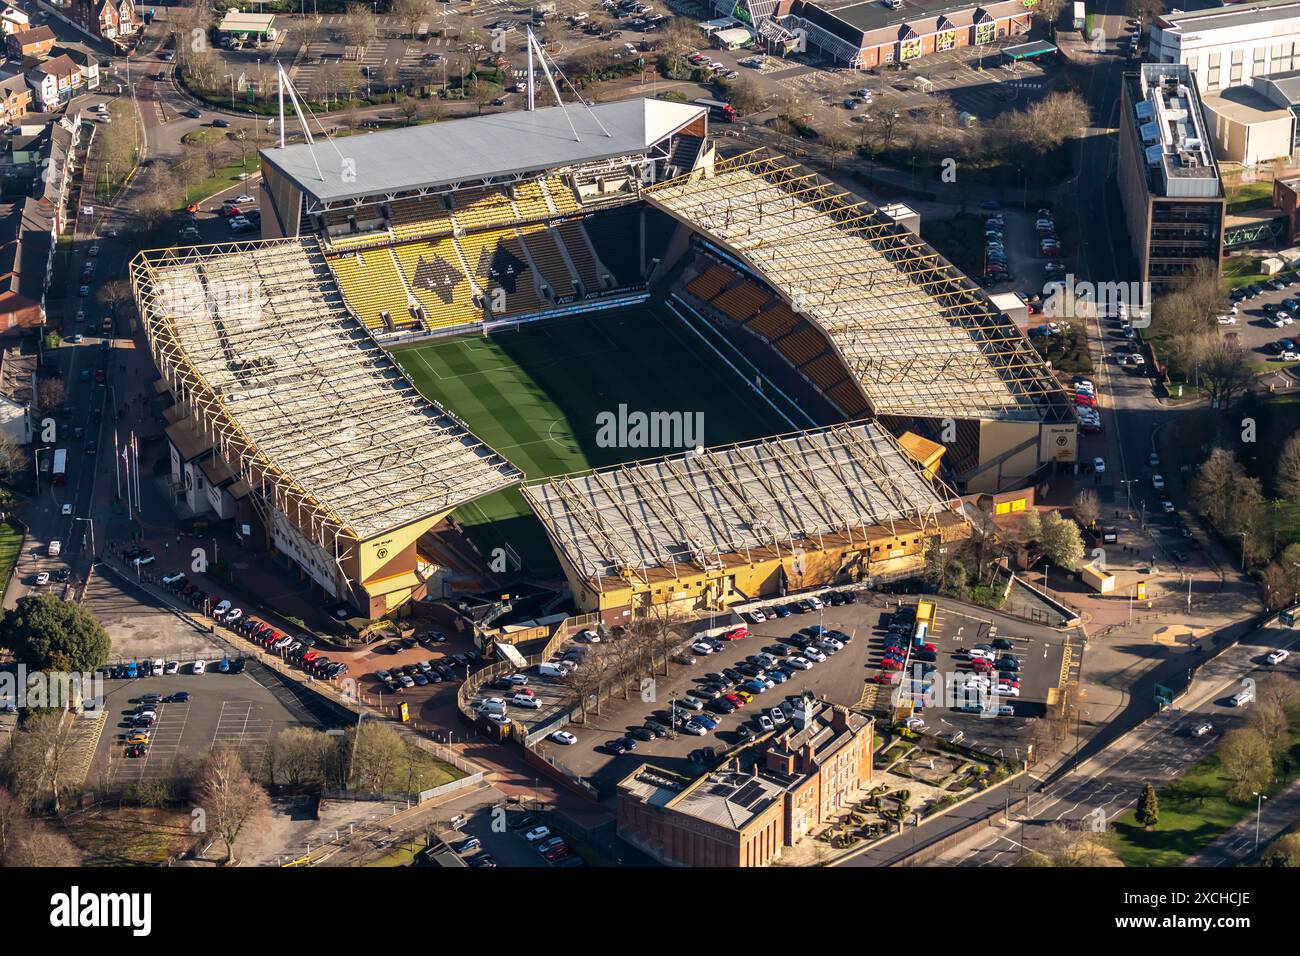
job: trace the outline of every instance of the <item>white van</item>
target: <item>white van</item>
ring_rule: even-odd
[[[492,714],[504,716],[506,713],[506,701],[502,698],[488,698],[481,702],[478,709],[481,714],[492,715]]]
[[[1254,693],[1250,690],[1244,690],[1234,695],[1231,699],[1231,703],[1233,707],[1240,707],[1254,700]]]
[[[48,549],[48,553],[50,557],[56,557],[60,555],[61,551],[61,541],[56,539],[49,542]]]
[[[568,669],[560,664],[546,663],[538,664],[538,673],[540,676],[558,678],[564,677],[568,673]]]

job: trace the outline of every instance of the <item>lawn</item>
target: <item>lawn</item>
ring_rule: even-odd
[[[1260,259],[1250,255],[1229,256],[1224,262],[1222,273],[1222,280],[1225,287],[1231,289],[1251,284],[1268,277],[1259,270]]]
[[[1255,803],[1231,803],[1224,795],[1226,782],[1220,774],[1217,755],[1211,754],[1169,785],[1158,789],[1159,805],[1159,821],[1154,830],[1148,832],[1136,822],[1134,810],[1114,820],[1115,850],[1125,865],[1130,867],[1165,866],[1182,866],[1186,859],[1200,850],[1254,811]],[[1288,754],[1293,767],[1300,763],[1300,703],[1288,709],[1291,743]],[[1271,797],[1284,788],[1287,781],[1276,781],[1265,794]]]
[[[680,448],[601,447],[597,442],[597,415],[626,405],[628,411],[702,413],[704,445],[725,444],[792,430],[789,423],[755,395],[750,384],[725,367],[669,312],[646,306],[532,323],[488,336],[471,335],[395,351],[394,356],[426,397],[451,409],[483,440],[523,471],[529,480],[681,452]],[[460,508],[455,516],[482,550],[507,543],[521,555],[530,574],[554,568],[555,560],[542,529],[517,490],[507,490]]]
[[[409,785],[406,789],[410,792],[416,793],[446,784],[466,776],[464,772],[421,749],[408,744],[408,752],[410,760],[407,770]]]
[[[6,589],[15,566],[22,545],[23,535],[20,530],[7,523],[0,523],[0,595]]]
[[[1268,208],[1272,206],[1273,185],[1271,181],[1239,184],[1227,187],[1226,192],[1227,207],[1226,212],[1231,214],[1253,209]]]

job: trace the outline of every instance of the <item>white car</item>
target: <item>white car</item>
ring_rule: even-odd
[[[206,661],[201,659],[193,662],[192,669],[192,673],[197,675],[205,673],[206,668]]]
[[[1203,722],[1195,727],[1192,732],[1195,737],[1204,737],[1213,731],[1213,727],[1211,723],[1207,722]]]
[[[997,688],[997,694],[1001,696],[1020,697],[1020,688],[1014,686],[1009,684],[999,684]]]
[[[1237,323],[1236,315],[1226,314],[1218,316],[1217,321],[1219,325],[1236,325]]]
[[[169,662],[165,665],[164,672],[165,675],[171,675],[179,673],[180,663],[174,660]]]
[[[803,656],[797,655],[790,658],[787,662],[793,667],[800,670],[806,670],[810,669],[814,666],[811,661]]]
[[[1289,657],[1289,651],[1285,649],[1278,649],[1269,653],[1264,660],[1270,665],[1275,665],[1283,661]]]
[[[239,608],[233,608],[224,616],[224,622],[228,625],[232,624],[242,618],[244,612]]]
[[[691,645],[691,649],[694,653],[702,655],[708,655],[714,653],[714,649],[712,645],[701,642],[697,642]]]
[[[828,635],[823,635],[819,640],[835,649],[836,651],[843,650],[845,645],[839,640]]]
[[[824,608],[824,604],[817,596],[813,595],[806,599],[814,610],[819,610]]]
[[[506,705],[505,699],[498,697],[484,699],[477,707],[481,711],[491,708],[500,709],[504,709]]]
[[[529,697],[525,695],[513,695],[510,700],[510,704],[528,709],[541,709],[543,705],[541,701],[534,697]]]
[[[809,660],[818,663],[824,662],[827,656],[815,647],[809,646],[803,650],[803,656]]]
[[[968,655],[971,660],[983,659],[991,662],[996,658],[992,650],[977,648],[973,648],[969,650]]]
[[[508,676],[506,679],[510,684],[518,686],[523,686],[528,684],[529,680],[526,675],[519,673],[515,673]]]
[[[585,629],[580,632],[580,636],[586,643],[600,643],[600,636],[594,629]]]
[[[511,718],[503,714],[487,714],[486,716],[488,720],[501,726],[508,726],[511,722]]]
[[[577,743],[577,739],[575,735],[571,733],[563,731],[556,731],[549,735],[549,739],[557,743],[564,745],[573,745]]]
[[[228,599],[223,599],[213,608],[211,613],[214,618],[219,620],[223,616],[231,609],[232,604]]]
[[[1157,473],[1152,475],[1152,484],[1154,489],[1159,490],[1163,490],[1165,487],[1165,481],[1162,474]]]
[[[66,503],[62,505],[61,514],[64,516],[71,516],[73,513],[73,505],[70,503]]]
[[[681,726],[682,732],[695,736],[705,736],[708,732],[704,726],[693,721],[689,721]]]
[[[750,619],[752,623],[762,623],[766,621],[767,617],[763,610],[760,607],[749,612]]]
[[[1176,509],[1174,503],[1168,499],[1163,499],[1161,502],[1162,511],[1165,513],[1173,513]]]
[[[763,731],[771,731],[775,729],[775,725],[771,718],[765,714],[759,714],[757,717],[757,722]]]
[[[162,659],[155,659],[152,663],[151,672],[153,676],[159,676],[163,675],[165,668],[165,661]]]
[[[779,726],[785,724],[787,719],[784,711],[781,707],[777,706],[770,709],[767,714],[775,725]]]
[[[250,195],[244,194],[235,198],[234,202],[238,204],[251,203],[257,201]]]
[[[525,839],[530,843],[536,843],[549,838],[552,834],[548,827],[544,826],[540,826],[528,831],[524,835]]]
[[[919,717],[913,716],[907,718],[904,722],[904,727],[909,730],[918,731],[922,730],[926,725],[925,721]]]
[[[1281,328],[1286,324],[1283,318],[1283,313],[1279,313],[1267,318],[1267,322],[1274,328]]]
[[[1135,365],[1139,365],[1140,366],[1145,364],[1145,360],[1143,355],[1139,353],[1133,353],[1130,358],[1130,362]]]
[[[1095,457],[1093,460],[1093,465],[1094,471],[1098,474],[1103,474],[1106,470],[1106,466],[1103,457]]]
[[[186,578],[183,572],[175,572],[170,574],[166,575],[161,578],[161,583],[167,586],[174,584]]]
[[[1300,353],[1290,350],[1285,350],[1279,356],[1279,360],[1284,361],[1300,361]]]
[[[1151,467],[1156,468],[1160,466],[1160,460],[1158,454],[1153,451],[1149,456],[1149,463]]]

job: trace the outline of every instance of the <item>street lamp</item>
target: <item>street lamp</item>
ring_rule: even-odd
[[[95,558],[94,531],[93,530],[94,525],[92,519],[88,517],[74,517],[74,523],[79,522],[83,522],[87,523],[89,530],[90,552],[91,564],[93,565]]]
[[[1255,853],[1258,854],[1260,827],[1260,821],[1262,809],[1262,802],[1269,798],[1260,792],[1253,792],[1253,795],[1257,796],[1257,816],[1255,838]]]

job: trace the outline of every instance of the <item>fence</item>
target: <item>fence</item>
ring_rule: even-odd
[[[322,789],[320,796],[322,800],[338,800],[372,802],[420,804],[461,790],[478,786],[484,781],[485,775],[482,770],[473,774],[430,789],[418,792],[394,791],[362,791],[333,788]]]

